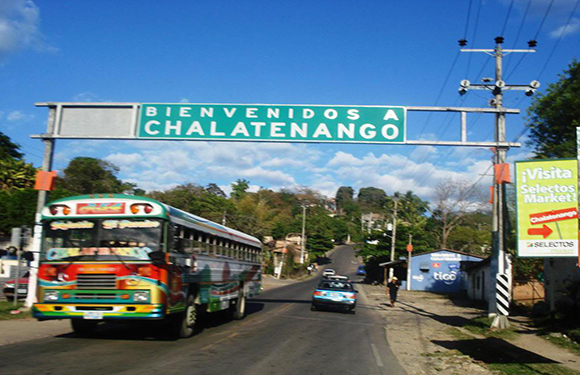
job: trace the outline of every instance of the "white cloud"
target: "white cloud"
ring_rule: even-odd
[[[436,147],[432,146],[418,146],[413,151],[409,157],[413,160],[419,160],[421,159],[425,160],[430,157],[431,157],[439,152],[438,151]]]
[[[12,111],[6,116],[6,120],[12,122],[20,121],[25,120],[31,119],[35,116],[31,115],[27,115],[20,111]]]
[[[0,3],[0,60],[4,59],[9,55],[14,53],[20,49],[29,48],[33,48],[40,51],[55,51],[56,49],[45,42],[44,37],[40,31],[39,27],[40,23],[40,13],[38,7],[30,0],[3,0]]]
[[[267,182],[271,184],[286,186],[291,186],[296,184],[295,179],[290,175],[278,170],[274,171],[264,169],[260,167],[254,167],[249,169],[237,171],[237,175],[241,176],[243,178],[252,179],[252,178]]]
[[[569,24],[561,26],[550,33],[550,37],[553,38],[558,38],[563,37],[574,34],[579,31],[580,31],[580,19],[575,18],[571,20]]]
[[[139,165],[143,166],[143,156],[137,153],[127,154],[119,153],[115,153],[105,157],[105,160],[110,162],[114,164],[119,167],[129,167]]]
[[[337,182],[333,176],[328,174],[324,175],[320,174],[316,174],[312,179],[310,186],[313,189],[328,197],[335,197],[338,189],[342,185],[338,182]]]
[[[430,199],[434,197],[435,190],[437,185],[450,179],[462,179],[475,182],[479,180],[480,176],[490,164],[489,158],[477,159],[473,158],[468,165],[447,169],[441,165],[436,165],[430,162],[417,162],[408,157],[401,155],[388,155],[384,154],[377,157],[372,152],[360,158],[348,153],[338,151],[327,165],[329,171],[334,166],[333,173],[356,190],[370,186],[381,188],[389,194],[396,192],[405,192],[410,190],[424,199]],[[433,160],[432,156],[429,160]]]
[[[111,102],[111,100],[106,100],[101,97],[97,94],[90,92],[83,92],[73,96],[73,101],[78,102]]]
[[[188,103],[191,101],[187,98],[183,98],[178,102],[183,103]]]

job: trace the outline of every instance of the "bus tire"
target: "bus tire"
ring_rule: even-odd
[[[235,306],[232,317],[236,320],[240,320],[244,319],[245,315],[245,298],[243,284],[240,284],[239,295],[237,300]]]
[[[186,308],[184,312],[170,318],[170,327],[172,335],[177,338],[187,338],[191,337],[194,333],[198,322],[198,313],[196,304],[194,296],[190,294],[187,300]]]
[[[72,328],[76,335],[83,337],[87,337],[93,335],[99,322],[93,320],[73,319],[72,318],[71,323]]]

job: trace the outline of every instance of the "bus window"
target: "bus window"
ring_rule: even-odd
[[[192,253],[198,255],[202,253],[202,243],[201,243],[198,241],[192,240]]]
[[[218,253],[218,239],[215,237],[213,237],[211,241],[212,245],[212,251],[211,255],[215,257]]]
[[[228,240],[224,240],[224,256],[229,258],[231,256],[230,253],[230,241]]]

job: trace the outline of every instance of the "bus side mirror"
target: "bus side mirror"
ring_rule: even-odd
[[[31,252],[27,251],[23,253],[22,257],[27,261],[33,261],[34,259],[34,254]]]
[[[150,252],[148,255],[150,259],[151,259],[153,263],[165,263],[165,253],[161,251],[153,251],[155,252]]]

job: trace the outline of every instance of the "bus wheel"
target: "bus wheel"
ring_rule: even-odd
[[[97,321],[89,320],[76,319],[72,319],[71,324],[74,332],[79,336],[84,337],[92,335],[94,332],[98,323]]]
[[[197,315],[197,308],[194,299],[194,295],[189,295],[186,308],[184,312],[175,316],[171,318],[170,324],[172,332],[177,338],[187,338],[192,336],[195,330],[196,325],[198,316]]]
[[[239,296],[236,302],[234,311],[233,312],[233,319],[238,320],[242,320],[245,316],[245,296],[243,290],[243,285],[240,285],[240,289]]]

